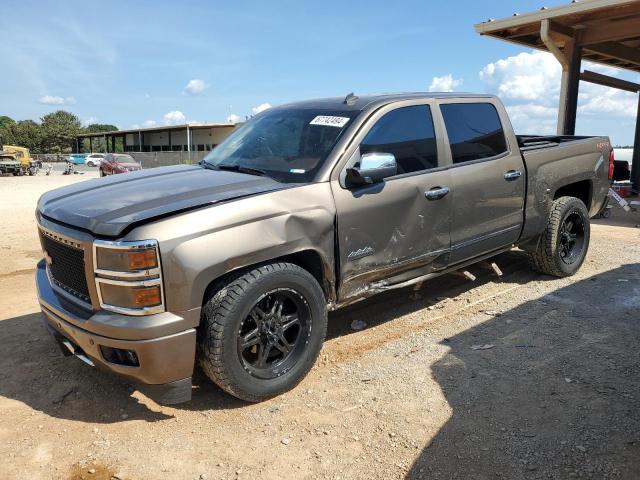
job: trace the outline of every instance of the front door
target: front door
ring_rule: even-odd
[[[361,139],[345,168],[358,162],[361,154],[374,152],[394,154],[398,167],[398,174],[377,184],[348,188],[343,182],[333,181],[332,186],[337,212],[337,227],[340,273],[339,300],[356,296],[376,281],[391,277],[402,280],[411,278],[446,265],[450,244],[451,185],[449,171],[441,167],[437,138],[430,104],[421,104],[386,108],[374,115],[361,135]]]
[[[524,164],[518,145],[508,145],[502,125],[509,121],[502,106],[488,99],[443,102],[440,107],[448,138],[452,162],[451,173],[454,206],[451,221],[451,263],[455,264],[513,244],[519,237],[522,226],[525,190],[525,175]]]

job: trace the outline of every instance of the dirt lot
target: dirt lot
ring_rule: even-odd
[[[626,216],[617,209],[611,222],[594,224],[589,257],[576,278],[558,280],[531,274],[522,253],[512,252],[497,258],[506,275],[501,279],[479,266],[471,270],[479,276],[475,283],[451,275],[423,285],[417,294],[410,289],[385,294],[331,315],[329,336],[318,365],[296,390],[268,402],[252,405],[237,401],[198,376],[193,402],[173,408],[159,406],[118,379],[90,369],[74,358],[63,358],[41,324],[33,285],[33,268],[39,253],[33,214],[38,196],[47,189],[95,176],[91,173],[73,176],[0,177],[0,218],[2,222],[0,283],[0,478],[182,479],[289,478],[381,479],[402,478],[449,479],[493,479],[640,478],[640,231],[638,214]],[[352,320],[364,320],[368,327],[356,333],[349,328]]]

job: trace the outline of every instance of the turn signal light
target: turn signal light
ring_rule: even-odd
[[[157,267],[157,258],[155,250],[142,250],[140,251],[128,251],[128,262],[129,270],[133,271],[136,270],[144,270],[153,268]]]
[[[613,180],[615,166],[614,164],[615,156],[613,148],[610,152],[609,161],[609,165],[608,176],[609,180]]]
[[[133,302],[137,307],[153,306],[161,304],[161,292],[159,286],[153,286],[151,287],[135,288],[131,291],[132,295]]]

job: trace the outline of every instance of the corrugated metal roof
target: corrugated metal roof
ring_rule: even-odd
[[[561,48],[566,40],[571,38],[583,48],[583,58],[599,63],[640,72],[640,0],[584,0],[553,8],[544,8],[535,12],[494,20],[489,20],[475,25],[475,29],[480,34],[541,50],[547,50],[540,37],[540,26],[545,19],[553,23],[555,39]]]
[[[188,123],[190,124],[174,125],[147,128],[129,129],[115,131],[103,132],[87,133],[79,134],[78,137],[97,137],[119,135],[142,132],[141,133],[159,131],[169,131],[186,130],[187,126],[191,129],[218,128],[225,128],[234,127],[239,124],[225,123]]]

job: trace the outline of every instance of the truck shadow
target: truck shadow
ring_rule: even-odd
[[[135,387],[115,375],[88,367],[73,357],[64,357],[42,323],[40,312],[0,321],[0,396],[22,402],[34,409],[54,417],[85,422],[110,423],[132,420],[142,420],[150,422],[167,419],[174,416],[163,412],[156,406],[149,408],[146,399],[142,402],[132,395]],[[217,387],[196,376],[193,401],[187,404],[188,409],[202,410],[217,409],[232,409],[246,404],[222,392]]]
[[[163,409],[148,406],[149,400],[139,401],[139,394],[131,396],[136,387],[111,374],[90,368],[74,358],[63,357],[43,325],[39,312],[6,320],[0,321],[0,396],[20,401],[39,411],[58,418],[99,423],[111,423],[136,419],[152,422],[173,417]],[[494,273],[486,267],[474,266],[469,269],[479,278],[474,282],[448,275],[424,284],[419,296],[415,296],[411,288],[387,292],[330,315],[328,340],[355,333],[350,327],[352,319],[366,319],[369,327],[391,321],[405,314],[427,308],[438,297],[453,297],[489,282],[500,281]],[[196,369],[192,402],[173,406],[180,410],[204,411],[240,408],[249,405],[221,391]],[[515,251],[501,255],[496,259],[510,281],[527,282],[533,274],[528,272],[525,254]]]
[[[443,341],[450,351],[430,367],[431,374],[439,386],[452,411],[451,417],[420,453],[405,478],[409,479],[582,478],[640,478],[640,355],[637,350],[640,343],[640,264],[630,264],[578,282],[526,303]],[[477,349],[482,344],[488,349]]]
[[[365,328],[370,328],[387,322],[404,315],[434,306],[450,299],[456,299],[459,295],[492,282],[501,282],[506,281],[518,283],[525,283],[534,278],[538,280],[548,280],[552,277],[543,277],[531,271],[528,266],[528,258],[525,252],[513,250],[489,259],[481,264],[472,265],[464,268],[476,277],[476,281],[471,281],[458,275],[449,274],[424,282],[420,289],[414,292],[412,287],[389,291],[376,295],[365,300],[332,313],[329,318],[327,340],[351,334],[357,333],[351,326],[352,322],[357,321],[364,322]],[[500,278],[489,266],[490,262],[496,262],[504,275]],[[435,308],[433,315],[437,314],[440,308]]]

